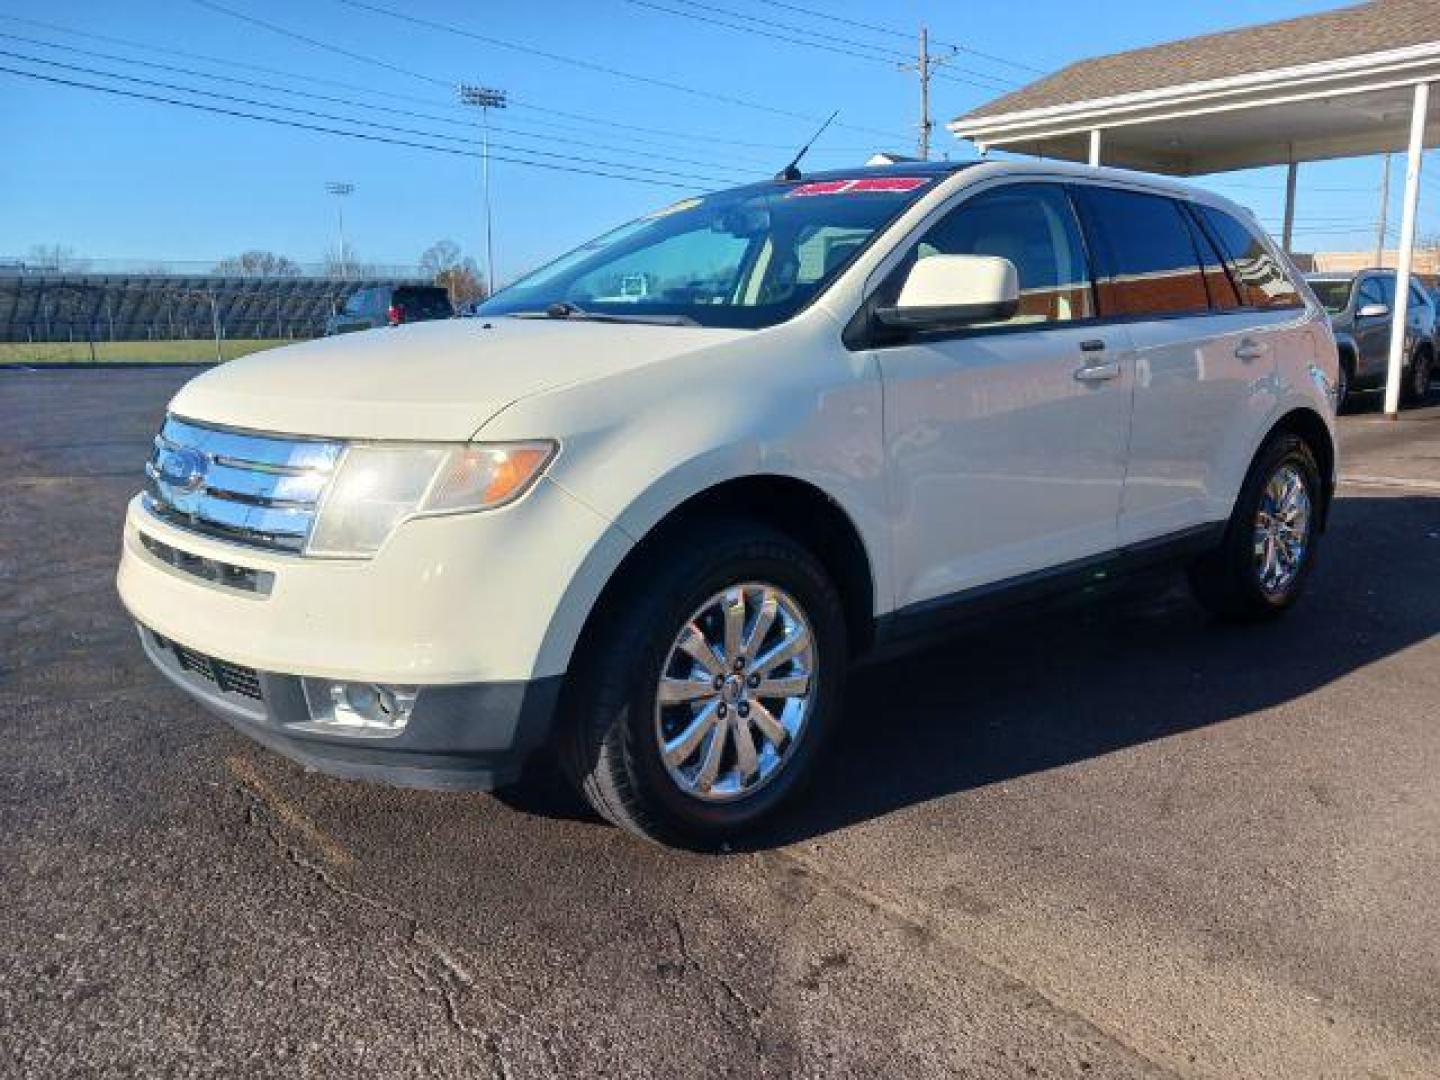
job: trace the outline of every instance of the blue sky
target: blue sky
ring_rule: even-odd
[[[1082,57],[1339,6],[1313,0],[1252,0],[1158,4],[1145,0],[945,0],[792,0],[796,6],[894,30],[895,36],[812,16],[772,0],[553,0],[547,3],[363,0],[373,6],[627,73],[630,79],[396,19],[337,0],[212,0],[221,5],[382,63],[336,54],[185,0],[0,0],[0,66],[425,143],[437,139],[375,129],[376,123],[473,140],[473,115],[453,105],[455,81],[504,87],[515,107],[494,115],[495,155],[630,175],[674,187],[494,161],[497,260],[501,281],[608,227],[682,195],[773,174],[833,108],[841,117],[806,161],[815,167],[854,164],[876,148],[912,149],[917,106],[914,76],[846,52],[912,48],[907,36],[925,21],[934,36],[1010,62],[963,54],[932,92],[941,122],[1027,79]],[[361,259],[410,264],[435,240],[448,237],[478,255],[483,235],[478,159],[281,127],[35,81],[0,72],[0,110],[7,134],[0,169],[0,255],[22,255],[34,244],[62,244],[91,259],[211,260],[249,248],[267,248],[302,261],[318,261],[335,242],[335,208],[324,182],[343,178],[357,187],[346,203],[347,232]],[[1380,171],[1378,158],[1303,166],[1297,249],[1372,247]],[[1284,185],[1279,169],[1216,177],[1212,185],[1278,222]],[[353,119],[343,123],[95,76],[73,68],[97,69]],[[320,101],[57,49],[41,42],[259,82],[372,106]],[[1440,177],[1430,175],[1422,199],[1421,232],[1439,223]],[[836,52],[786,42],[787,25],[826,35]],[[966,159],[973,151],[937,127],[935,149]],[[62,32],[56,27],[146,44],[149,50]],[[696,15],[762,29],[758,34],[703,22]],[[1395,220],[1403,169],[1396,163],[1391,217]],[[272,70],[221,66],[194,54]]]

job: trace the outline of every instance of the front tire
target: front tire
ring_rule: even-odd
[[[751,521],[718,518],[685,526],[646,557],[644,579],[636,575],[607,598],[581,642],[568,695],[561,758],[569,774],[598,814],[620,827],[657,842],[711,850],[757,826],[793,796],[808,778],[823,740],[839,713],[848,660],[845,621],[840,596],[815,556],[787,536]]]
[[[1189,573],[1192,589],[1199,602],[1217,616],[1231,621],[1250,622],[1275,618],[1297,602],[1313,566],[1323,503],[1323,488],[1314,456],[1307,443],[1291,433],[1276,435],[1260,449],[1243,484],[1220,546],[1193,563]]]

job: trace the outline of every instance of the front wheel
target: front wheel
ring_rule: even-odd
[[[845,619],[837,591],[815,556],[783,534],[750,522],[718,520],[686,528],[646,558],[647,571],[607,600],[582,641],[574,670],[561,759],[595,811],[615,824],[647,838],[688,847],[712,848],[756,826],[776,811],[807,780],[821,743],[839,711],[847,664]]]
[[[1220,617],[1237,621],[1254,621],[1278,616],[1299,598],[1313,565],[1323,497],[1319,470],[1308,444],[1292,434],[1283,434],[1269,440],[1258,453],[1243,484],[1220,546],[1194,563],[1189,570],[1192,589],[1202,605]]]

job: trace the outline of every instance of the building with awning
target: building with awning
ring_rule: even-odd
[[[1397,270],[1398,276],[1385,411],[1397,413],[1423,149],[1440,143],[1440,107],[1430,108],[1429,84],[1440,79],[1440,4],[1433,0],[1373,0],[1338,10],[1083,60],[978,107],[948,123],[949,130],[985,153],[990,149],[1186,176],[1278,165],[1288,166],[1283,242],[1288,251],[1293,227],[1297,166],[1303,162],[1405,151],[1407,158]]]

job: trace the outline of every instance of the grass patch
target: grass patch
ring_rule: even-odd
[[[93,346],[86,342],[0,342],[0,364],[21,364],[37,366],[61,366],[80,363],[152,363],[163,364],[216,362],[216,348],[214,340],[181,340],[143,341],[95,342]],[[228,360],[254,352],[292,343],[284,339],[234,339],[221,341],[221,358]]]

